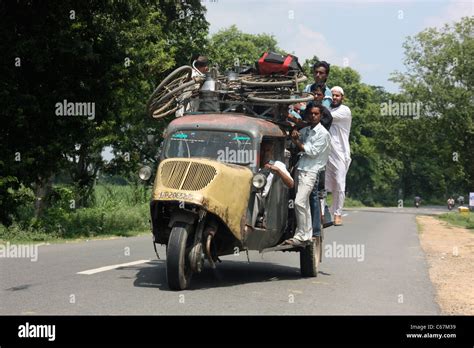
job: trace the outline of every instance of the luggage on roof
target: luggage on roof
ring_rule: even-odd
[[[274,52],[265,52],[259,59],[256,63],[257,70],[259,75],[270,75],[275,74],[292,75],[301,71],[303,71],[301,67],[296,56],[290,55],[284,56]]]

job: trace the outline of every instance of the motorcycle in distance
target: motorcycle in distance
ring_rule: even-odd
[[[416,208],[420,208],[419,207],[421,203],[421,197],[417,196],[416,196],[414,200],[414,204]]]

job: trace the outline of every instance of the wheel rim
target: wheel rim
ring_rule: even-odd
[[[176,90],[180,86],[191,80],[192,68],[189,66],[182,66],[175,70],[166,77],[156,88],[149,99],[147,103],[147,110],[149,115],[152,116],[163,98],[165,96],[171,91]]]
[[[276,87],[289,86],[295,86],[295,79],[287,76],[267,76],[257,75],[255,76],[250,76],[242,79],[242,83],[243,85],[259,87],[268,86]],[[303,75],[296,78],[296,83],[300,83],[307,80],[306,76]]]

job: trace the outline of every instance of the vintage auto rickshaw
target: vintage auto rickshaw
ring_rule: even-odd
[[[265,141],[273,144],[274,160],[289,164],[287,153],[288,132],[278,115],[278,110],[288,106],[288,93],[275,100],[275,90],[264,90],[259,94],[251,90],[252,101],[229,99],[229,82],[225,91],[226,98],[219,98],[224,92],[215,86],[219,79],[208,75],[205,80],[195,81],[198,87],[182,78],[181,84],[188,84],[184,91],[189,97],[198,90],[198,98],[189,98],[201,104],[193,110],[188,108],[186,114],[170,122],[164,133],[159,165],[155,177],[150,208],[154,243],[167,245],[166,266],[168,284],[171,290],[182,290],[189,286],[192,274],[201,272],[206,261],[214,268],[220,256],[233,254],[239,251],[257,250],[262,252],[283,250],[299,252],[302,277],[316,277],[321,259],[322,239],[316,238],[301,247],[280,244],[294,234],[295,225],[290,191],[276,175],[273,181],[265,203],[265,225],[255,225],[254,207],[256,194],[263,190],[268,173],[261,169],[260,148]],[[168,108],[173,111],[182,106],[174,103],[182,103],[182,94],[175,94],[172,107],[167,98],[161,103],[155,103],[154,109],[169,116]],[[291,94],[290,101],[309,100],[308,95]],[[206,85],[209,80],[214,80],[213,89]],[[262,81],[254,78],[260,89]],[[180,83],[172,82],[174,88]],[[276,79],[281,84],[284,79]]]

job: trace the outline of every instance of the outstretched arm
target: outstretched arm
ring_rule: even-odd
[[[283,171],[277,166],[276,166],[268,163],[264,166],[280,177],[285,185],[290,189],[294,187],[294,180]]]

